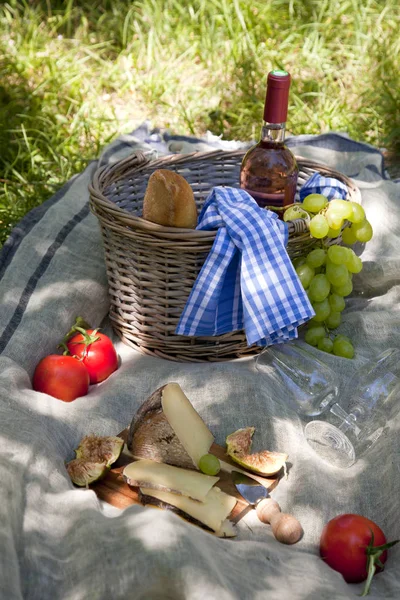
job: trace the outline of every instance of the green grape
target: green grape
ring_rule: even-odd
[[[342,246],[334,245],[328,248],[327,254],[329,259],[331,263],[338,265],[342,264],[346,264],[348,257],[348,249]]]
[[[301,265],[296,268],[296,272],[301,282],[304,289],[308,288],[315,274],[315,273],[314,269],[309,266],[307,263]]]
[[[317,323],[314,324],[316,325],[310,328],[306,331],[304,339],[306,343],[310,345],[315,346],[318,344],[319,340],[325,336],[325,328]]]
[[[356,237],[357,241],[366,243],[370,241],[373,236],[373,232],[372,227],[368,220],[365,220],[360,223],[354,224],[352,228]]]
[[[204,454],[200,459],[199,464],[199,468],[204,474],[213,476],[220,472],[220,463],[217,457],[211,454]]]
[[[328,299],[329,302],[331,307],[331,311],[336,312],[340,312],[344,310],[345,306],[345,301],[343,297],[335,293],[331,293]]]
[[[283,219],[285,222],[294,220],[302,218],[308,220],[309,220],[309,216],[307,212],[298,204],[294,204],[296,205],[292,206],[285,210],[283,217]]]
[[[321,194],[311,194],[304,198],[302,205],[304,209],[309,212],[313,213],[317,213],[321,210],[326,206],[328,202],[328,198]]]
[[[333,353],[337,356],[352,359],[354,356],[354,348],[351,342],[347,340],[342,337],[336,336],[333,342]]]
[[[362,270],[363,266],[361,259],[350,249],[348,250],[350,250],[349,254],[348,259],[345,263],[350,273],[351,274],[355,273],[359,273]]]
[[[317,302],[321,302],[328,297],[330,290],[330,283],[327,278],[324,274],[316,274],[312,280],[309,287],[310,296],[311,300]]]
[[[335,340],[342,339],[350,343],[352,343],[349,337],[342,334],[339,334],[335,336]]]
[[[299,266],[300,266],[306,263],[306,257],[302,256],[303,257],[297,257],[292,260],[292,263],[295,269]]]
[[[333,349],[333,341],[328,337],[324,337],[318,341],[317,346],[319,350],[329,353],[331,353]]]
[[[321,322],[325,321],[328,317],[331,311],[329,302],[327,298],[320,302],[313,302],[312,305],[316,314],[312,319],[316,322]]]
[[[345,297],[349,295],[353,291],[353,287],[351,279],[349,278],[343,285],[339,286],[333,286],[332,291],[336,294],[340,296]]]
[[[311,219],[309,227],[310,232],[311,236],[317,239],[320,239],[326,236],[329,230],[329,226],[325,216],[321,214],[317,214]]]
[[[354,231],[352,227],[348,226],[346,227],[345,227],[342,233],[342,239],[345,244],[350,245],[356,243],[357,239]]]
[[[331,284],[336,287],[337,286],[341,286],[345,284],[348,280],[348,271],[347,267],[343,264],[337,265],[327,261],[326,270],[326,276]]]
[[[327,237],[332,238],[336,238],[340,235],[341,229],[335,229],[329,228],[328,232]]]
[[[340,215],[343,220],[350,219],[351,216],[353,216],[353,207],[351,202],[341,199],[332,199],[329,204],[329,211],[332,209]]]
[[[325,325],[330,329],[335,329],[340,326],[341,318],[341,313],[339,312],[331,311],[330,315],[328,317],[325,321]]]
[[[324,327],[321,324],[312,320],[311,320],[307,322],[307,328],[310,329],[320,327]]]
[[[342,216],[338,212],[334,210],[330,210],[330,206],[325,215],[328,224],[328,228],[334,229],[336,230],[341,229],[341,228],[343,224],[343,220]]]
[[[353,209],[353,213],[351,217],[348,217],[348,220],[353,223],[361,223],[365,218],[365,212],[361,205],[355,202],[350,202],[350,205],[351,203]]]
[[[315,268],[321,267],[326,261],[326,251],[320,248],[316,248],[313,250],[307,255],[306,260],[307,263],[310,267]]]

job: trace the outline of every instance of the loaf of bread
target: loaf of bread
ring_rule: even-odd
[[[143,218],[154,223],[170,227],[189,228],[194,229],[197,224],[197,209],[192,189],[188,182],[180,175],[172,171],[165,169],[158,169],[150,176],[144,198],[143,207]]]

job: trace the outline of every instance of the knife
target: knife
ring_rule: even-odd
[[[258,517],[261,522],[271,525],[272,532],[277,540],[282,543],[289,544],[293,544],[299,541],[304,533],[301,525],[295,517],[286,513],[282,513],[279,504],[271,498],[268,491],[265,487],[243,473],[236,471],[232,471],[232,480],[237,490],[240,494],[256,511]]]

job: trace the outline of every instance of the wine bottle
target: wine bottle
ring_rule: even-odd
[[[240,187],[246,190],[257,202],[260,207],[270,206],[278,209],[286,206],[294,202],[298,175],[298,167],[295,157],[285,144],[285,130],[288,108],[289,89],[291,80],[289,73],[283,70],[273,70],[268,74],[266,98],[264,109],[264,119],[260,141],[247,152],[242,161],[240,176]]]

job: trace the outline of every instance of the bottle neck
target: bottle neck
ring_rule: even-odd
[[[264,120],[261,135],[261,141],[266,142],[270,142],[283,144],[285,140],[285,131],[286,123],[269,123]]]

